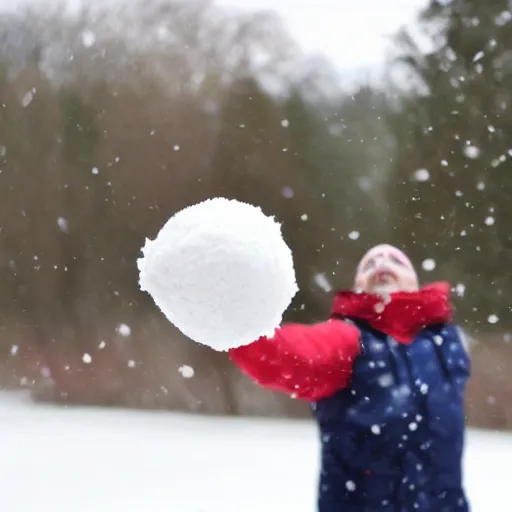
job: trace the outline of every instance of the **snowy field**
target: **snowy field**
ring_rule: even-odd
[[[318,464],[316,430],[310,422],[192,417],[162,412],[140,412],[77,408],[66,409],[32,404],[18,395],[2,395],[0,399],[0,450],[2,461],[0,465],[0,512],[314,512],[316,477]],[[512,435],[470,431],[468,437],[466,478],[474,512],[506,512],[510,510],[510,466],[512,459]]]

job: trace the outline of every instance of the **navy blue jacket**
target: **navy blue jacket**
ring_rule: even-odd
[[[469,508],[463,489],[461,462],[464,439],[464,392],[470,369],[470,361],[459,329],[451,324],[431,326],[422,330],[411,344],[398,343],[391,337],[355,320],[361,334],[362,351],[354,363],[350,386],[311,404],[320,428],[322,450],[318,502],[318,512],[468,512]]]

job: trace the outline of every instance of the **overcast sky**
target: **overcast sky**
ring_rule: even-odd
[[[217,4],[247,9],[263,9],[275,11],[283,18],[288,29],[295,40],[308,52],[322,52],[342,71],[374,68],[382,64],[390,43],[389,39],[403,24],[412,25],[419,11],[427,4],[427,0],[217,0]]]
[[[391,48],[391,38],[402,26],[406,25],[413,29],[415,20],[420,10],[428,4],[428,0],[213,0],[216,5],[233,7],[244,10],[262,10],[275,11],[283,20],[290,34],[306,53],[320,53],[327,57],[342,74],[355,76],[367,70],[380,76],[382,66]],[[0,0],[0,9],[15,9],[27,4],[52,5],[63,0]],[[64,0],[70,7],[83,4],[116,5],[119,0]],[[152,0],[140,0],[142,4]]]

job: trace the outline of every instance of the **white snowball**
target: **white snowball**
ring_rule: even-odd
[[[282,320],[282,315],[298,290],[295,277],[292,254],[282,237],[280,225],[272,218],[264,215],[260,208],[233,200],[214,198],[187,208],[177,213],[167,222],[154,240],[147,240],[138,263],[141,290],[148,292],[167,318],[188,337],[195,341],[220,351],[251,343],[262,335],[272,335]]]

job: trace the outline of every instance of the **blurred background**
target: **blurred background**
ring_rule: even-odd
[[[293,250],[300,289],[285,319],[310,323],[327,317],[334,290],[351,285],[356,262],[367,248],[384,241],[403,247],[415,261],[424,282],[441,279],[451,281],[458,319],[472,339],[474,374],[468,399],[468,418],[472,426],[500,429],[512,428],[512,376],[507,368],[512,358],[512,275],[510,271],[512,200],[512,14],[507,0],[380,0],[299,2],[290,0],[214,0],[78,1],[0,2],[0,386],[6,390],[28,390],[36,401],[64,404],[169,410],[221,415],[309,417],[307,405],[257,388],[232,365],[226,356],[186,340],[139,289],[136,262],[146,237],[153,238],[168,218],[179,210],[207,198],[223,196],[251,202],[282,222],[286,239]]]

